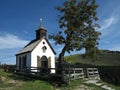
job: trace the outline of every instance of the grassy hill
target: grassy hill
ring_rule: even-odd
[[[104,53],[99,54],[97,59],[84,58],[83,55],[79,54],[72,55],[68,56],[65,57],[65,61],[69,62],[69,61],[73,63],[79,63],[86,64],[90,64],[100,66],[120,66],[120,53],[108,53],[104,52]]]

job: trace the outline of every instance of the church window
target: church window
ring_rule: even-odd
[[[26,66],[26,56],[27,55],[23,56],[23,68],[27,67]]]
[[[19,57],[19,68],[21,68],[21,57]]]
[[[45,44],[45,42],[42,43]]]
[[[27,58],[25,54],[24,56],[22,56],[20,61],[21,63],[21,69],[26,68],[26,58]]]
[[[48,47],[44,46],[42,48],[44,54],[46,52],[47,48]]]

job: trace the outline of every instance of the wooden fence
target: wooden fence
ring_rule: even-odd
[[[96,68],[66,68],[65,71],[65,75],[69,78],[71,79],[69,80],[73,80],[83,78],[97,79],[100,79],[98,69]]]
[[[63,69],[65,78],[71,80],[72,80],[78,79],[87,78],[85,77],[95,79],[100,79],[98,69],[96,68],[65,68]],[[50,77],[52,75],[58,76],[60,74],[54,73],[55,74],[50,73],[51,70],[55,70],[55,71],[58,69],[54,68],[42,68],[32,67],[28,68],[29,67],[22,69],[17,69],[16,67],[15,72],[17,73],[26,75],[33,76],[40,78],[46,76]]]
[[[94,79],[92,78],[96,79],[100,79],[99,73],[97,68],[87,68],[87,74],[88,78],[91,78]]]
[[[84,75],[83,68],[65,68],[65,75],[72,80],[77,79],[84,78]]]
[[[36,74],[34,75],[46,74],[50,74],[51,72],[51,70],[55,70],[55,68],[45,68],[31,67],[27,67],[25,68],[21,68],[23,69],[16,68],[15,71],[16,73],[27,74],[34,74],[32,75]]]

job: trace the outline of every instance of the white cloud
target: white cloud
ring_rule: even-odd
[[[20,39],[20,38],[14,35],[10,34],[6,34],[2,36],[0,36],[0,49],[4,49],[15,48],[22,47],[28,43],[30,41]]]
[[[114,40],[108,40],[110,41],[105,40],[107,41],[103,40],[102,41],[99,46],[100,49],[102,49],[114,51],[120,51],[120,43]]]
[[[106,30],[107,29],[114,24],[117,23],[118,20],[114,17],[113,16],[109,18],[104,20],[102,24],[101,23],[101,28],[98,30],[102,31],[100,30]]]
[[[112,45],[110,49],[110,50],[115,51],[120,51],[120,44],[114,44],[116,45]]]

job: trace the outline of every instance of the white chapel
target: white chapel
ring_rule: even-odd
[[[17,51],[16,58],[16,63],[17,69],[24,69],[26,67],[30,67],[28,68],[32,67],[47,68],[55,68],[55,54],[56,54],[54,50],[50,44],[46,37],[47,31],[43,26],[42,24],[42,20],[41,19],[40,26],[36,31],[36,38],[29,43],[22,49],[18,52]],[[49,72],[54,73],[55,73],[55,70],[52,70]]]

